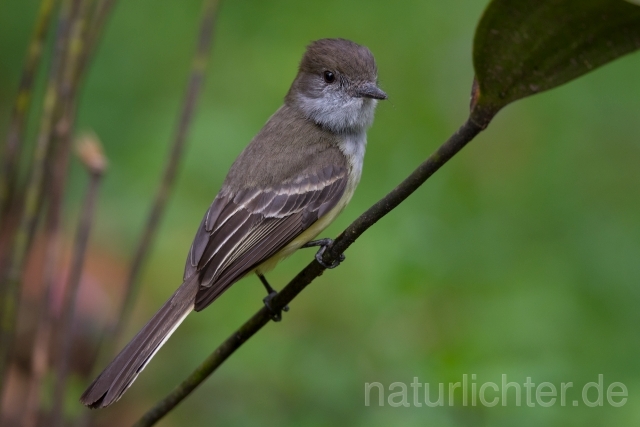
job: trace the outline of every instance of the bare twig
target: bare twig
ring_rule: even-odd
[[[36,427],[40,410],[41,389],[48,366],[49,353],[48,349],[50,338],[52,331],[52,318],[48,314],[48,307],[41,306],[40,318],[38,324],[31,354],[31,369],[28,390],[25,405],[25,409],[22,420],[22,427]],[[60,236],[56,234],[48,243],[47,253],[50,257],[51,248],[59,250],[60,246]],[[52,293],[50,286],[47,286],[44,301],[50,301]],[[51,267],[54,263],[47,261],[48,266]],[[53,254],[55,258],[50,261],[57,260],[57,254]]]
[[[3,154],[3,161],[0,165],[0,224],[10,205],[17,178],[17,165],[21,150],[27,115],[30,105],[35,78],[42,56],[43,49],[52,15],[58,0],[41,0],[38,14],[33,34],[28,49],[27,56],[13,109],[8,135]]]
[[[83,51],[81,56],[78,68],[78,75],[83,77],[91,61],[92,57],[98,49],[98,44],[100,40],[108,19],[114,6],[115,6],[116,0],[96,0],[97,3],[89,20],[90,24],[86,35],[86,39],[85,43],[86,47]]]
[[[157,190],[153,204],[142,236],[135,253],[125,287],[121,312],[119,316],[111,338],[109,348],[106,352],[105,357],[111,357],[124,325],[129,317],[135,301],[138,279],[155,237],[157,229],[165,209],[175,179],[185,146],[189,128],[192,121],[196,105],[204,80],[208,57],[213,39],[213,35],[220,0],[204,0],[201,21],[196,50],[192,61],[191,72],[177,127],[160,184]]]
[[[330,266],[357,238],[380,219],[396,207],[422,185],[425,181],[458,152],[486,126],[480,126],[469,119],[455,134],[392,191],[361,215],[335,239],[333,246],[324,252],[323,261]],[[182,401],[226,360],[236,350],[271,320],[271,312],[263,307],[226,340],[184,381],[169,394],[152,408],[136,423],[133,427],[147,427],[153,425]],[[325,268],[315,260],[308,265],[278,293],[272,301],[272,310],[277,311],[282,309],[294,299],[305,287],[322,274]]]
[[[106,167],[106,162],[99,143],[95,137],[85,136],[80,141],[78,148],[78,153],[90,176],[90,180],[78,227],[74,252],[70,272],[68,284],[66,288],[61,309],[61,320],[59,353],[54,398],[53,414],[51,422],[52,427],[63,425],[63,414],[64,399],[73,331],[76,303],[89,235],[91,230],[93,216],[97,199],[100,182]]]
[[[40,126],[25,194],[25,198],[20,221],[11,249],[9,265],[0,285],[0,384],[4,384],[4,377],[13,340],[22,272],[40,211],[45,163],[52,136],[55,112],[59,103],[59,80],[62,70],[64,53],[67,45],[72,7],[72,0],[62,0],[59,16],[54,52],[46,90]]]
[[[59,275],[62,247],[62,229],[61,224],[64,190],[68,172],[68,157],[66,147],[60,147],[53,161],[52,172],[49,189],[49,204],[46,224],[44,233],[45,249],[44,263],[42,273],[42,288],[37,312],[38,319],[34,341],[31,354],[31,373],[22,424],[25,427],[36,427],[40,406],[42,384],[49,365],[49,343],[53,328],[54,316],[51,302],[55,280]]]

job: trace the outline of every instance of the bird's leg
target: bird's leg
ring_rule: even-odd
[[[328,265],[323,261],[322,257],[327,247],[333,244],[333,239],[329,238],[320,239],[308,242],[301,247],[306,248],[320,246],[320,249],[316,252],[315,258],[321,265],[327,269],[332,269],[338,266],[341,262],[345,260],[345,254],[340,254],[339,258],[330,265]]]
[[[263,275],[259,273],[256,273],[260,280],[264,286],[268,294],[263,300],[264,304],[271,313],[273,315],[271,316],[273,321],[278,322],[281,320],[282,316],[281,311],[277,311],[271,308],[271,300],[277,295],[277,291],[274,290]],[[289,307],[287,305],[281,310],[286,312],[289,311]]]

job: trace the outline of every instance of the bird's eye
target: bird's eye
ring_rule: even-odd
[[[323,79],[324,77],[325,82],[330,84],[334,82],[336,78],[334,73],[330,71],[325,71],[323,74]]]

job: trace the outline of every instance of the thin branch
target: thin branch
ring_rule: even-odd
[[[52,413],[50,422],[54,427],[64,424],[64,400],[68,372],[69,356],[73,333],[73,324],[75,312],[75,303],[79,287],[81,274],[95,200],[105,165],[99,143],[95,137],[85,136],[80,141],[79,154],[90,175],[90,183],[76,241],[76,250],[72,261],[69,282],[65,290],[62,306],[59,331],[60,339]],[[94,0],[74,0],[74,9],[71,30],[60,84],[61,114],[54,129],[54,135],[58,161],[53,163],[53,179],[55,196],[51,208],[59,211],[51,213],[55,216],[62,208],[62,201],[65,185],[64,181],[71,151],[71,136],[76,117],[77,95],[83,76],[81,65],[84,59],[88,57],[87,33],[90,26],[89,20]]]
[[[63,233],[61,223],[63,204],[64,191],[68,173],[68,157],[66,147],[60,147],[52,161],[52,174],[49,186],[49,203],[44,234],[44,240],[46,245],[42,273],[42,286],[38,303],[36,333],[31,354],[31,373],[22,423],[23,427],[36,427],[40,409],[42,384],[49,365],[49,358],[50,338],[52,334],[55,318],[51,302],[55,280],[59,275],[62,247],[62,237]]]
[[[31,173],[26,187],[24,204],[21,215],[20,223],[16,232],[9,256],[9,265],[0,285],[0,312],[2,313],[0,321],[0,385],[5,384],[4,378],[13,341],[22,274],[26,258],[37,222],[43,194],[42,190],[44,173],[46,168],[45,164],[52,137],[54,119],[56,110],[59,104],[59,80],[62,70],[64,54],[67,45],[72,7],[72,0],[63,0],[60,9],[53,57],[44,99],[44,104],[39,131],[33,156],[33,162],[30,168]]]
[[[91,62],[91,60],[98,48],[99,40],[100,42],[107,21],[116,2],[116,0],[97,0],[93,13],[89,20],[90,24],[86,36],[85,44],[86,48],[82,51],[77,72],[78,76],[84,76]]]
[[[59,353],[54,397],[53,414],[50,424],[55,427],[63,425],[64,407],[64,400],[69,364],[70,352],[72,340],[77,298],[80,285],[85,256],[101,179],[106,168],[106,161],[99,143],[95,137],[86,136],[80,140],[78,148],[79,155],[90,176],[90,180],[78,227],[74,252],[70,272],[68,284],[66,288],[61,309],[61,320]]]
[[[49,308],[47,303],[51,301],[52,291],[52,286],[47,284],[42,302],[46,304],[40,304],[40,310],[37,328],[31,353],[31,361],[29,382],[22,422],[22,427],[36,427],[40,411],[41,393],[42,386],[49,362],[49,344],[53,327],[52,323],[53,319],[49,314]],[[45,269],[50,272],[55,265],[54,262],[59,260],[58,256],[61,245],[61,237],[58,229],[56,235],[50,235],[47,244],[47,259]],[[53,277],[45,279],[48,281],[53,281]]]
[[[486,126],[479,126],[469,118],[455,134],[392,191],[361,215],[335,239],[333,246],[324,252],[323,261],[330,266],[361,234],[396,207],[416,190],[443,165],[458,152]],[[271,312],[263,307],[239,329],[228,338],[184,381],[168,395],[141,417],[134,427],[147,427],[153,425],[175,407],[193,391],[245,342],[271,320]],[[272,301],[272,309],[276,311],[283,309],[289,303],[309,284],[323,273],[324,267],[314,260],[292,279]]]
[[[220,0],[205,0],[203,4],[202,16],[196,50],[192,62],[190,75],[187,89],[181,110],[178,124],[161,181],[159,186],[142,236],[135,253],[125,287],[122,308],[112,335],[106,357],[111,357],[124,325],[129,317],[135,301],[138,280],[143,266],[152,246],[161,219],[174,183],[186,142],[188,131],[192,121],[196,105],[203,83],[209,54],[213,40],[213,34]]]
[[[5,145],[3,155],[4,159],[0,167],[0,223],[9,208],[14,191],[17,178],[17,166],[22,147],[22,141],[25,129],[27,115],[31,102],[33,88],[37,71],[41,62],[42,54],[52,15],[58,0],[41,0],[34,30],[32,35],[15,102],[9,127],[9,131]]]

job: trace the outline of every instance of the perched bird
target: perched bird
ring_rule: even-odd
[[[322,39],[309,44],[300,64],[298,72],[281,106],[234,162],[218,194],[207,211],[198,229],[187,258],[182,285],[85,391],[81,398],[82,403],[92,408],[106,407],[118,400],[159,349],[190,312],[203,310],[234,283],[249,273],[255,272],[269,293],[264,303],[270,308],[269,302],[276,293],[263,276],[279,261],[301,247],[321,246],[315,258],[322,264],[321,254],[332,239],[311,240],[326,228],[351,200],[361,175],[366,144],[366,131],[372,124],[377,101],[388,97],[377,85],[377,67],[372,53],[365,47],[344,39]],[[278,321],[280,314],[272,310],[274,319]]]

